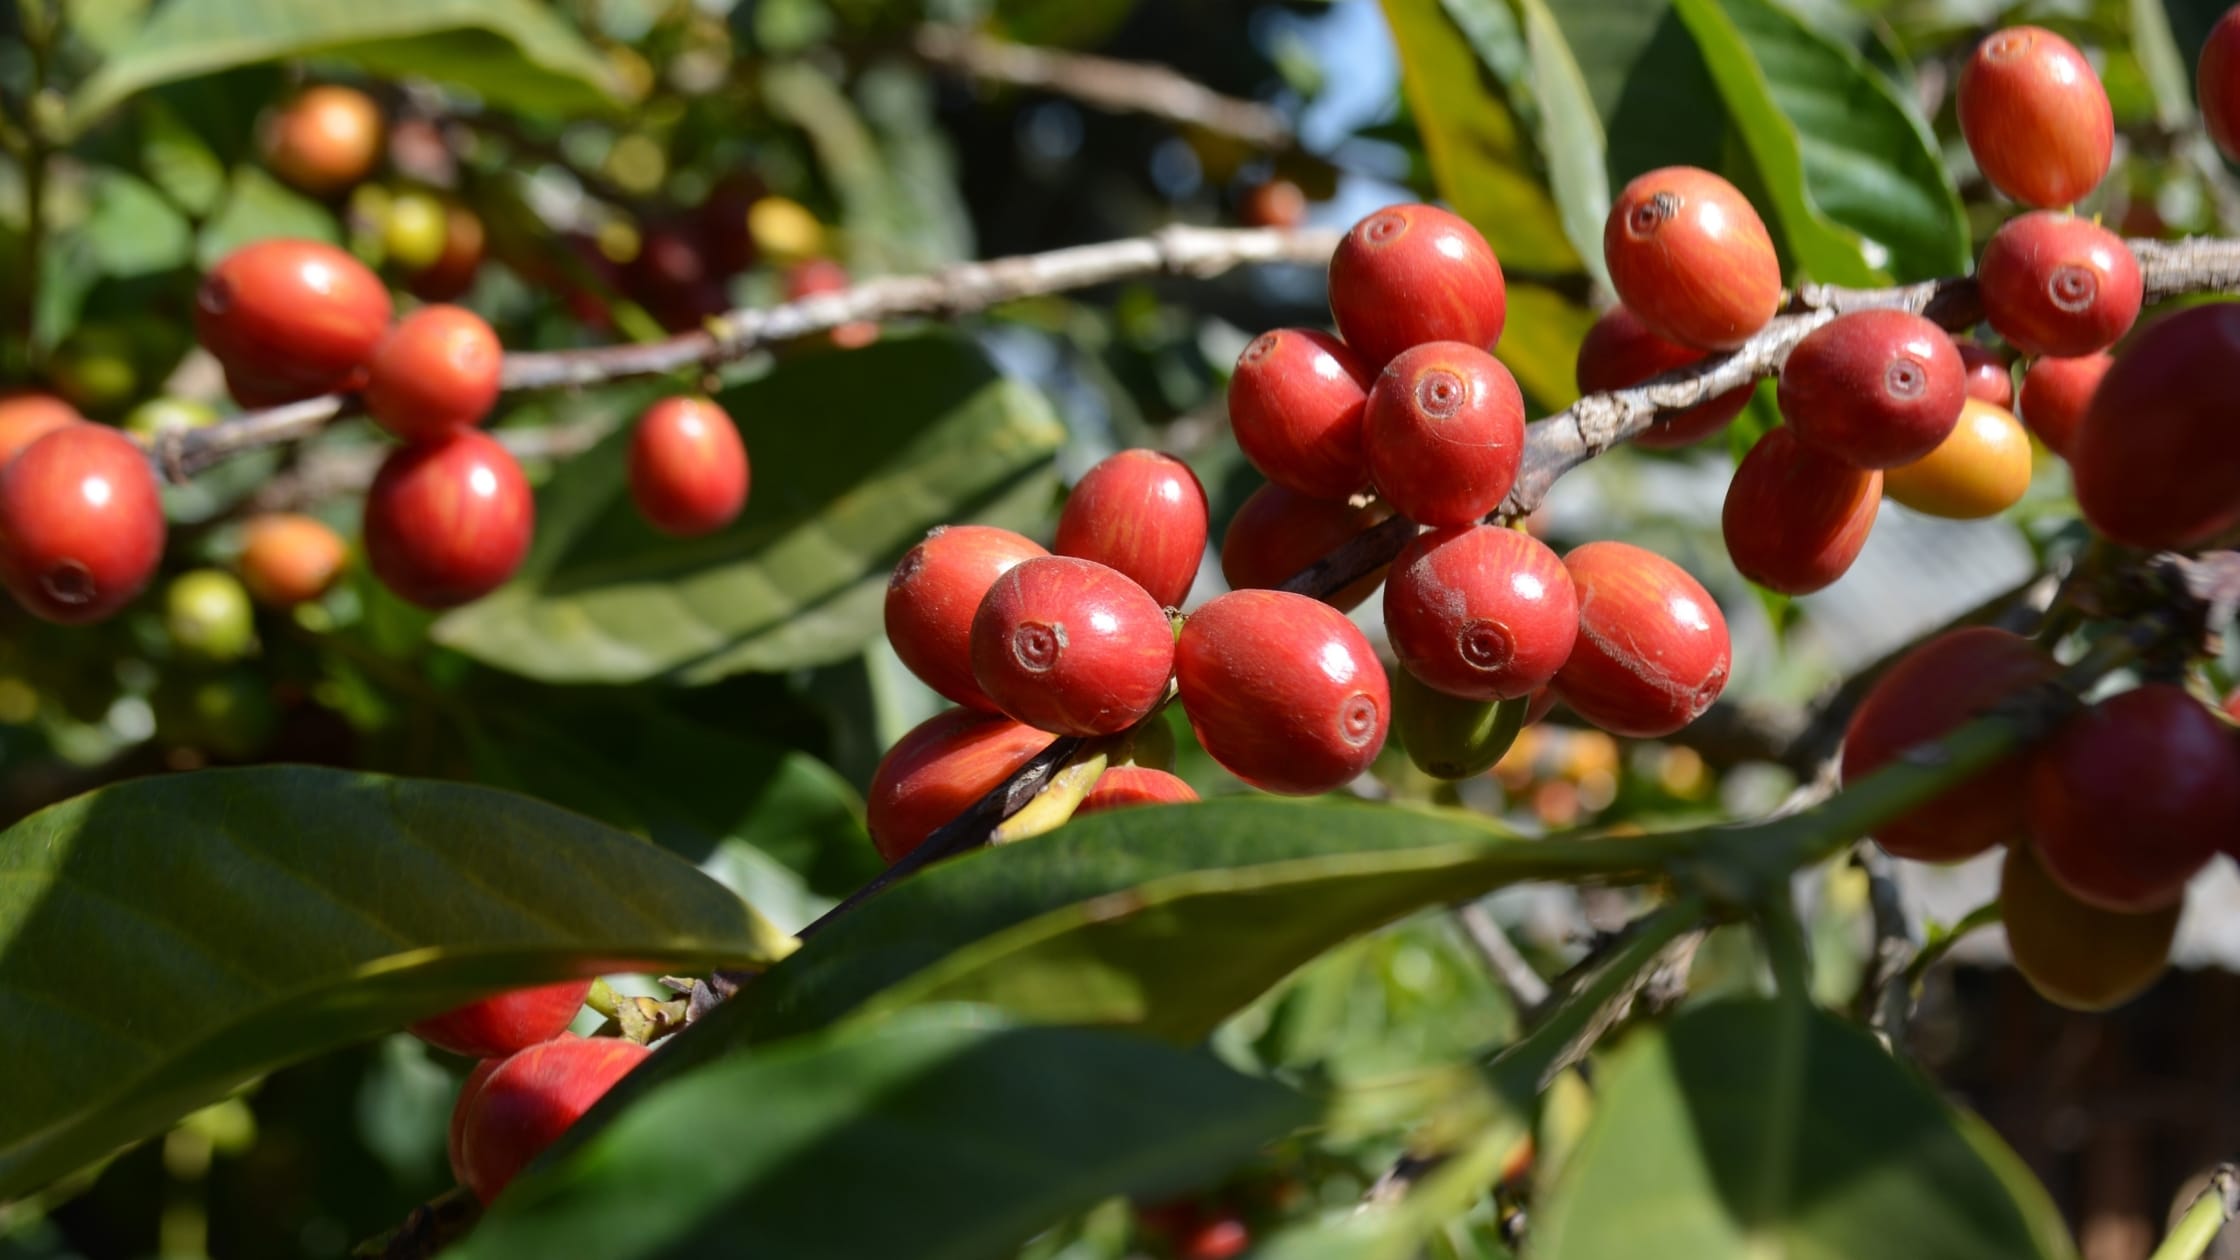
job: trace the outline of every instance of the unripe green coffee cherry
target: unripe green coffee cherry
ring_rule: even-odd
[[[1130,735],[1127,746],[1118,759],[1118,764],[1169,771],[1173,771],[1176,755],[1176,740],[1171,724],[1164,715],[1155,715],[1152,720],[1139,724]]]
[[[1490,703],[1455,697],[1428,687],[1404,669],[1393,672],[1393,726],[1414,765],[1430,776],[1445,780],[1465,780],[1490,770],[1509,750],[1525,723],[1530,697]]]
[[[205,403],[188,399],[164,396],[150,399],[136,406],[125,416],[122,425],[126,432],[142,440],[151,440],[161,432],[174,429],[194,429],[208,426],[217,420],[217,413]]]
[[[255,651],[256,639],[253,612],[246,589],[236,576],[219,569],[200,569],[183,574],[171,583],[165,595],[165,625],[180,654],[203,662],[222,663],[240,659]]]
[[[382,226],[382,245],[388,261],[409,272],[423,270],[443,256],[447,235],[446,212],[442,202],[432,195],[414,189],[394,194],[387,207]]]

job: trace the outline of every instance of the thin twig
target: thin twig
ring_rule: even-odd
[[[1467,938],[1485,961],[1491,974],[1504,988],[1520,1012],[1538,1008],[1547,1000],[1550,991],[1546,980],[1532,967],[1480,900],[1457,907],[1454,913]]]

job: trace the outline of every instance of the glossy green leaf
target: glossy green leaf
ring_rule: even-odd
[[[489,990],[637,965],[686,968],[768,962],[790,943],[729,892],[660,848],[530,799],[484,789],[305,768],[255,768],[133,779],[44,810],[0,834],[0,1103],[0,1201],[152,1132],[262,1073],[445,1009]]]
[[[2137,59],[2154,102],[2156,120],[2164,129],[2175,130],[2183,126],[2196,106],[2191,64],[2180,52],[2164,0],[2127,0],[2131,51]]]
[[[1691,35],[1673,10],[1671,0],[1600,0],[1593,4],[1554,3],[1549,10],[1571,52],[1602,123],[1609,184],[1614,191],[1635,176],[1663,165],[1691,165],[1720,170],[1726,163],[1728,126],[1723,102]]]
[[[804,354],[719,399],[742,426],[754,469],[749,508],[733,526],[705,538],[683,542],[660,535],[640,519],[628,497],[621,447],[628,431],[564,467],[539,494],[539,532],[530,557],[515,583],[437,623],[438,639],[501,669],[549,680],[627,682],[665,676],[691,682],[752,670],[770,671],[844,659],[881,631],[885,578],[902,553],[934,525],[971,520],[1028,527],[1044,519],[1056,484],[1050,461],[1064,432],[1034,388],[1002,376],[970,341],[942,335],[884,339],[865,350]]]
[[[2069,1257],[2075,1253],[2045,1192],[1978,1122],[1958,1114],[1864,1030],[1800,1004],[1750,997],[1693,1008],[1665,1028],[1638,1031],[1612,1052],[1597,1073],[1597,1115],[1546,1201],[1534,1214],[1535,1253],[1550,1260],[1653,1254],[1716,1260],[1774,1255],[1872,1260],[1975,1260],[1980,1257]]]
[[[1513,279],[1508,286],[1508,317],[1496,354],[1512,372],[1528,398],[1545,412],[1559,410],[1577,400],[1576,367],[1578,349],[1597,318],[1591,309],[1554,289]]]
[[[1602,252],[1602,235],[1612,196],[1606,165],[1606,143],[1600,119],[1581,68],[1547,0],[1511,0],[1525,39],[1537,121],[1538,149],[1546,165],[1550,190],[1556,200],[1566,231],[1589,271],[1605,291],[1610,286]]]
[[[592,1255],[621,1260],[675,1256],[907,1256],[917,1260],[973,1260],[1007,1253],[1060,1218],[1114,1194],[1171,1192],[1217,1176],[1314,1117],[1308,1101],[1284,1087],[1238,1074],[1205,1055],[1109,1032],[1012,1026],[985,1010],[939,1007],[730,1057],[639,1094],[577,1148],[520,1181],[451,1255],[466,1260]]]
[[[189,79],[241,65],[312,55],[353,62],[377,74],[430,78],[468,89],[494,104],[531,111],[587,111],[611,107],[619,94],[613,70],[555,10],[534,0],[386,0],[372,4],[341,0],[297,0],[276,4],[255,0],[166,0],[120,43],[70,100],[67,123],[72,133],[83,129],[129,96],[159,84]]]

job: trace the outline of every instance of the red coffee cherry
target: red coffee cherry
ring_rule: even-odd
[[[466,1118],[471,1109],[472,1099],[502,1063],[503,1059],[485,1059],[475,1065],[464,1080],[448,1125],[447,1150],[448,1164],[456,1183],[465,1186],[467,1178],[462,1142]]]
[[[1811,332],[1795,347],[1781,372],[1778,390],[1779,408],[1799,440],[1859,468],[1884,469],[1911,462],[1931,453],[1951,432],[1968,397],[1961,357],[1946,333],[1928,319],[1899,310],[1866,310],[1842,315]]]
[[[1210,601],[1187,620],[1176,647],[1176,676],[1184,709],[1199,742],[1219,764],[1252,786],[1281,795],[1312,795],[1339,789],[1367,770],[1385,741],[1390,719],[1390,687],[1382,666],[1361,631],[1332,607],[1295,593],[1258,590],[1234,592]]]
[[[54,395],[30,391],[14,391],[0,395],[0,468],[4,468],[20,451],[44,435],[66,425],[84,422],[85,418],[71,404]]]
[[[1494,251],[1474,226],[1451,212],[1426,204],[1389,205],[1359,221],[1340,243],[1329,264],[1328,285],[1332,314],[1342,336],[1373,371],[1412,346],[1450,340],[1490,351],[1501,336],[1507,312],[1505,280]]]
[[[829,258],[813,258],[800,261],[788,267],[785,274],[787,300],[794,301],[821,294],[843,292],[852,286],[849,275],[843,264]],[[855,321],[841,325],[824,336],[828,344],[841,349],[859,348],[875,342],[880,334],[880,325],[875,321]]]
[[[589,978],[515,990],[467,1004],[408,1026],[407,1031],[439,1049],[464,1056],[485,1059],[500,1058],[556,1037],[565,1032],[585,1002],[593,983]]]
[[[294,514],[266,514],[252,519],[245,527],[243,548],[237,566],[242,582],[256,601],[276,609],[286,609],[322,597],[338,578],[347,560],[347,544],[334,530],[315,518]]]
[[[1397,512],[1429,527],[1473,523],[1500,504],[1513,485],[1521,465],[1524,440],[1523,398],[1510,371],[1486,351],[1456,342],[1435,342],[1414,347],[1394,358],[1377,380],[1364,411],[1364,443],[1371,473],[1381,496]]]
[[[514,458],[492,437],[476,429],[455,429],[446,437],[425,444],[400,448],[388,455],[369,490],[364,507],[363,532],[370,567],[383,584],[405,600],[432,610],[468,603],[497,588],[514,573],[527,553],[534,527],[534,502],[527,482]]]
[[[1650,171],[1630,181],[1613,204],[1604,231],[1604,255],[1618,296],[1651,331],[1668,340],[1708,350],[1731,350],[1769,323],[1782,301],[1782,274],[1772,241],[1756,211],[1734,186],[1713,173],[1692,167],[1669,167]]]
[[[1953,342],[1963,367],[1965,390],[1968,395],[2011,410],[2014,405],[2015,392],[2013,379],[2006,359],[1996,352],[1968,338],[1954,338]]]
[[[1694,721],[1722,692],[1730,672],[1730,636],[1721,610],[1699,583],[1676,564],[1652,552],[1622,542],[1597,541],[1576,548],[1563,559],[1577,590],[1581,624],[1572,654],[1552,681],[1556,695],[1583,719],[1615,735],[1650,739],[1669,735]]]
[[[1883,494],[1883,473],[1859,468],[1803,444],[1789,427],[1781,427],[1764,434],[1736,468],[1721,513],[1723,535],[1730,557],[1744,577],[1770,590],[1797,596],[1821,590],[1840,578],[1854,562],[1869,536]]]
[[[1200,796],[1186,782],[1169,772],[1147,767],[1120,765],[1107,768],[1074,811],[1077,817],[1105,811],[1153,805],[1196,802]]]
[[[900,860],[933,833],[1005,781],[1053,742],[1054,736],[999,715],[953,708],[925,721],[900,738],[879,763],[866,796],[866,826],[881,856],[891,863]]]
[[[2081,52],[2062,37],[2040,27],[2018,26],[1999,30],[1983,41],[1960,73],[1957,113],[1963,136],[1985,177],[1999,190],[2027,205],[2049,209],[2067,206],[2091,191],[2109,170],[2114,126],[2110,103],[2102,84]]]
[[[1262,487],[1246,499],[1230,520],[1219,551],[1224,578],[1231,589],[1275,589],[1347,541],[1391,517],[1393,511],[1380,501],[1338,502],[1308,497],[1272,483]],[[1344,612],[1360,605],[1384,579],[1388,567],[1381,567],[1323,600]]]
[[[1075,485],[1059,518],[1054,549],[1057,554],[1092,560],[1115,569],[1142,586],[1161,606],[1178,607],[1184,603],[1203,558],[1208,531],[1208,505],[1202,486],[1186,465],[1170,456],[1147,450],[1128,450],[1103,459]]]
[[[2066,458],[2096,390],[2115,360],[2105,352],[2071,358],[2043,357],[2034,360],[2024,374],[2020,396],[2021,420],[2053,452]]]
[[[1998,229],[1984,248],[1977,276],[1986,319],[2010,343],[2027,355],[2081,356],[2108,348],[2133,326],[2143,302],[2143,284],[2136,260],[2120,238],[2090,221],[2040,210],[2012,219]]]
[[[566,1035],[525,1049],[501,1061],[471,1092],[463,1091],[458,1118],[460,1158],[467,1187],[487,1205],[534,1159],[552,1144],[622,1078],[651,1054],[647,1046],[619,1037],[582,1038]]]
[[[365,367],[388,330],[393,304],[379,279],[353,256],[332,246],[308,240],[274,239],[247,244],[222,259],[204,278],[197,294],[195,320],[198,341],[225,365],[228,379],[243,406],[263,406],[356,387],[363,379]]]
[[[1304,193],[1297,184],[1287,179],[1276,178],[1253,184],[1240,198],[1238,214],[1239,221],[1246,226],[1265,228],[1290,228],[1298,226],[1306,217],[1307,201]]]
[[[1369,486],[1369,472],[1362,444],[1362,418],[1367,395],[1376,375],[1346,344],[1324,333],[1303,329],[1278,329],[1258,336],[1239,357],[1228,388],[1228,407],[1236,440],[1247,459],[1271,481],[1311,497],[1342,501]]]
[[[2069,1009],[2091,1012],[2110,1010],[2143,992],[2165,971],[2184,901],[2144,914],[2118,914],[2082,902],[2060,887],[2047,873],[2029,845],[2010,845],[2003,861],[1999,897],[2002,923],[2013,962],[2042,997]]]
[[[2054,675],[2054,661],[2025,638],[1991,627],[1970,627],[1940,635],[1911,650],[1876,681],[1850,719],[1840,769],[1845,785],[1856,783],[1913,747],[1937,739]],[[1893,856],[1932,862],[1956,861],[2023,837],[2028,763],[2016,753],[1875,830],[1875,841]]]
[[[119,430],[90,424],[71,424],[51,431],[25,447],[0,472],[0,581],[27,610],[44,620],[64,624],[86,624],[107,618],[133,599],[147,584],[161,560],[167,532],[162,503],[152,467],[142,450]]]
[[[2027,820],[2046,872],[2075,898],[2107,910],[2141,914],[2180,900],[2186,883],[2240,830],[2240,752],[2223,724],[2180,686],[2151,683],[2106,699],[2065,722],[2032,753]]]
[[[1046,731],[1083,736],[1113,734],[1135,725],[1161,701],[1173,668],[1174,630],[1159,602],[1123,573],[1095,562],[1065,555],[1024,560],[997,578],[976,612],[971,631],[971,660],[980,688],[1009,716]]]
[[[2184,549],[2200,545],[2240,524],[2240,426],[2235,425],[2230,402],[2235,382],[2240,380],[2240,304],[2222,303],[2191,308],[2155,322],[2106,372],[2095,391],[2068,453],[2078,502],[2087,521],[2104,537],[2133,547]]]
[[[1889,498],[1923,514],[1950,519],[1980,519],[1999,514],[2022,499],[2031,482],[2033,459],[2028,437],[2020,424],[2009,411],[1972,397],[1967,399],[1958,424],[1935,450],[1920,459],[1885,471],[1882,491]]]
[[[718,404],[704,398],[674,397],[656,402],[641,415],[632,437],[628,460],[628,478],[634,505],[652,526],[675,537],[694,537],[717,531],[736,519],[748,499],[751,476],[749,458],[733,419]]]
[[[384,122],[378,105],[363,92],[347,86],[328,84],[309,87],[268,117],[260,137],[265,165],[282,180],[317,197],[343,192],[368,177],[379,162],[383,150]]]
[[[1036,543],[1010,531],[985,525],[937,526],[902,558],[891,575],[885,602],[885,630],[895,652],[908,669],[942,696],[965,707],[992,712],[996,707],[973,677],[970,643],[972,622],[981,602],[998,577],[1021,561],[1050,554]]]
[[[1401,665],[1428,686],[1450,695],[1484,701],[1524,697],[1551,680],[1572,652],[1579,625],[1579,605],[1573,583],[1560,558],[1543,543],[1520,531],[1487,524],[1434,530],[1418,536],[1397,556],[1385,589],[1384,608],[1388,636]]]
[[[369,364],[363,402],[377,424],[404,442],[435,440],[454,428],[480,425],[499,396],[503,349],[494,331],[479,315],[456,306],[434,305],[415,311],[399,322],[381,343]]]
[[[2196,87],[2199,107],[2206,130],[2219,149],[2230,160],[2240,163],[2240,11],[2228,10],[2211,30],[2203,45],[2197,65]]]
[[[1651,377],[1707,361],[1712,353],[1666,340],[1650,330],[1630,309],[1618,304],[1603,313],[1581,343],[1576,365],[1576,382],[1582,394],[1606,392],[1637,385]],[[1652,428],[1632,438],[1635,445],[1649,449],[1671,449],[1691,444],[1722,430],[1748,403],[1755,389],[1746,384],[1679,413],[1662,416]]]

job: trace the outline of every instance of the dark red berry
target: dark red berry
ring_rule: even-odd
[[[1562,560],[1543,543],[1520,531],[1496,526],[1474,525],[1430,531],[1413,539],[1394,561],[1383,598],[1387,632],[1402,667],[1436,690],[1475,701],[1524,697],[1551,680],[1571,653],[1579,624],[1579,602]]]
[[[1179,607],[1184,603],[1204,556],[1208,530],[1208,506],[1203,488],[1188,466],[1173,457],[1149,450],[1128,450],[1102,460],[1075,485],[1059,518],[1054,549],[1057,554],[1092,560],[1115,569],[1139,584],[1162,606]]]
[[[482,1059],[500,1058],[551,1039],[566,1031],[586,1000],[593,982],[587,979],[515,990],[473,1002],[410,1025],[407,1031],[434,1046],[455,1054]]]
[[[1364,411],[1364,444],[1378,493],[1395,511],[1429,527],[1473,523],[1500,504],[1513,485],[1520,467],[1524,442],[1523,398],[1510,371],[1486,351],[1456,342],[1435,342],[1414,347],[1393,359],[1378,378]]]
[[[1605,311],[1583,339],[1576,362],[1576,382],[1581,393],[1597,393],[1626,388],[1667,372],[1705,362],[1713,352],[1685,346],[1656,335],[1626,306],[1616,305]],[[1651,449],[1669,449],[1689,445],[1722,430],[1749,402],[1755,387],[1746,384],[1683,411],[1661,416],[1652,428],[1632,438],[1635,445]]]
[[[2240,304],[2220,303],[2190,308],[2153,323],[2101,378],[2068,451],[2077,500],[2087,521],[2106,538],[2135,547],[2189,549],[2240,526],[2240,424],[2236,424],[2230,399],[2240,376]]]
[[[2016,26],[1997,31],[1980,43],[1959,76],[1957,112],[1962,133],[1984,176],[2002,192],[2027,205],[2048,209],[2064,207],[2089,193],[2107,172],[2112,155],[2113,123],[2111,104],[2095,72],[2077,48],[2055,33],[2036,26]]]
[[[484,1203],[490,1202],[539,1154],[549,1147],[615,1084],[648,1057],[648,1046],[619,1037],[582,1038],[567,1035],[524,1049],[499,1063],[470,1093],[463,1091],[458,1125],[460,1160],[468,1188]]]
[[[1041,546],[1014,532],[985,525],[938,526],[902,558],[891,575],[884,606],[885,630],[896,655],[922,681],[949,700],[976,710],[993,711],[996,707],[973,678],[970,643],[972,622],[982,600],[1000,575],[1024,560],[1049,554]]]
[[[1105,811],[1163,804],[1188,803],[1200,799],[1197,793],[1184,781],[1170,772],[1141,766],[1118,765],[1107,768],[1076,809],[1076,817]]]
[[[1649,329],[1665,339],[1708,350],[1734,349],[1771,320],[1782,300],[1782,271],[1769,234],[1751,204],[1733,185],[1713,173],[1692,167],[1669,167],[1647,172],[1628,183],[1613,203],[1603,234],[1605,259],[1619,297]]]
[[[1340,243],[1330,262],[1328,288],[1333,317],[1347,344],[1374,370],[1413,346],[1450,340],[1491,351],[1502,333],[1507,311],[1505,280],[1494,251],[1473,225],[1449,211],[1420,203],[1389,206],[1360,220]]]
[[[1803,444],[1787,426],[1768,431],[1738,465],[1729,486],[1722,515],[1723,536],[1731,558],[1744,577],[1768,589],[1795,596],[1817,591],[1833,583],[1851,566],[1866,542],[1882,498],[1883,473],[1859,468]]]
[[[1252,786],[1280,794],[1309,795],[1336,790],[1366,771],[1382,746],[1390,723],[1390,688],[1384,670],[1361,631],[1332,607],[1294,593],[1255,590],[1230,593],[1209,602],[1188,619],[1176,647],[1176,677],[1185,711],[1200,743],[1219,764]]]
[[[369,366],[364,398],[368,413],[386,430],[406,442],[430,441],[455,428],[480,424],[499,396],[503,349],[494,331],[480,316],[457,306],[437,305],[420,308],[401,320],[378,347]]]
[[[195,322],[198,341],[220,361],[244,406],[267,405],[355,387],[388,329],[393,303],[379,279],[352,255],[332,246],[308,240],[272,239],[243,246],[224,258],[204,277],[196,298]]]
[[[1224,578],[1231,589],[1275,589],[1356,536],[1391,517],[1391,509],[1378,500],[1343,502],[1310,498],[1278,485],[1265,485],[1248,497],[1233,515],[1222,539],[1220,555]],[[1323,600],[1341,610],[1350,610],[1368,597],[1384,579],[1386,567],[1382,566]]]
[[[2007,360],[1996,352],[1969,338],[1954,338],[1954,344],[1962,365],[1966,392],[1970,396],[2010,410],[2014,407],[2015,390],[2013,378]]]
[[[363,529],[369,564],[382,583],[402,598],[426,608],[442,609],[470,602],[504,584],[526,556],[534,527],[534,501],[517,461],[493,438],[476,429],[457,429],[438,441],[397,449],[384,462],[365,499]]]
[[[1136,724],[1162,700],[1173,668],[1174,630],[1160,604],[1132,580],[1109,566],[1069,556],[1049,556],[1025,560],[997,578],[977,610],[970,633],[973,672],[983,692],[1009,716],[1045,731],[1084,736],[1115,734]]]
[[[867,828],[880,854],[891,864],[919,846],[926,838],[1006,780],[1053,742],[1054,736],[1000,715],[953,708],[931,718],[909,731],[888,751],[876,769],[865,798]]]
[[[1800,441],[1859,468],[1884,469],[1911,462],[1929,454],[1952,432],[1967,396],[1961,357],[1946,333],[1931,321],[1902,310],[1865,310],[1839,316],[1808,334],[1793,350],[1781,372],[1778,391],[1780,410]]]
[[[1985,247],[1977,272],[1985,318],[2007,341],[2026,355],[2082,356],[2108,348],[2133,326],[2143,302],[2143,281],[2135,258],[2120,237],[2087,220],[2044,211],[2021,215],[1999,227]]]
[[[1254,339],[1240,356],[1228,388],[1228,408],[1239,449],[1270,481],[1314,498],[1343,500],[1369,486],[1369,471],[1362,445],[1362,413],[1375,374],[1346,344],[1324,333],[1302,329],[1277,329]]]
[[[1265,228],[1293,228],[1305,220],[1307,204],[1305,194],[1296,183],[1286,179],[1277,178],[1256,183],[1246,190],[1239,202],[1239,221],[1247,226]]]
[[[786,296],[790,302],[817,295],[844,292],[852,286],[847,270],[837,261],[827,258],[812,258],[795,263],[786,270]],[[874,321],[853,321],[839,326],[824,336],[827,343],[839,349],[859,348],[875,342],[880,334],[880,325]]]
[[[465,1079],[456,1100],[448,1126],[447,1148],[448,1164],[456,1183],[463,1186],[467,1183],[467,1173],[462,1145],[465,1122],[472,1108],[472,1099],[502,1063],[503,1059],[485,1059],[476,1064]]]
[[[628,478],[634,504],[649,523],[671,536],[694,537],[721,529],[737,517],[747,501],[751,477],[748,455],[732,417],[720,406],[705,398],[673,397],[657,401],[643,413],[632,436],[628,461]]]
[[[2196,84],[2198,105],[2206,131],[2227,159],[2240,163],[2240,9],[2231,9],[2215,24],[2203,44],[2197,65]]]
[[[1720,608],[1699,583],[1676,564],[1652,552],[1618,541],[1597,541],[1576,548],[1563,559],[1577,589],[1581,623],[1572,654],[1552,682],[1557,696],[1582,718],[1612,734],[1643,738],[1667,736],[1694,721],[1723,691],[1730,669],[1730,636]]]
[[[2105,352],[2070,358],[2044,356],[2033,361],[2024,374],[2020,397],[2021,420],[2051,450],[2067,459],[2078,430],[2101,380],[2116,360]]]
[[[145,587],[162,559],[167,530],[159,489],[147,455],[119,430],[90,424],[71,424],[52,430],[23,448],[0,472],[0,580],[27,610],[46,620],[70,625],[100,621],[118,611]]]

